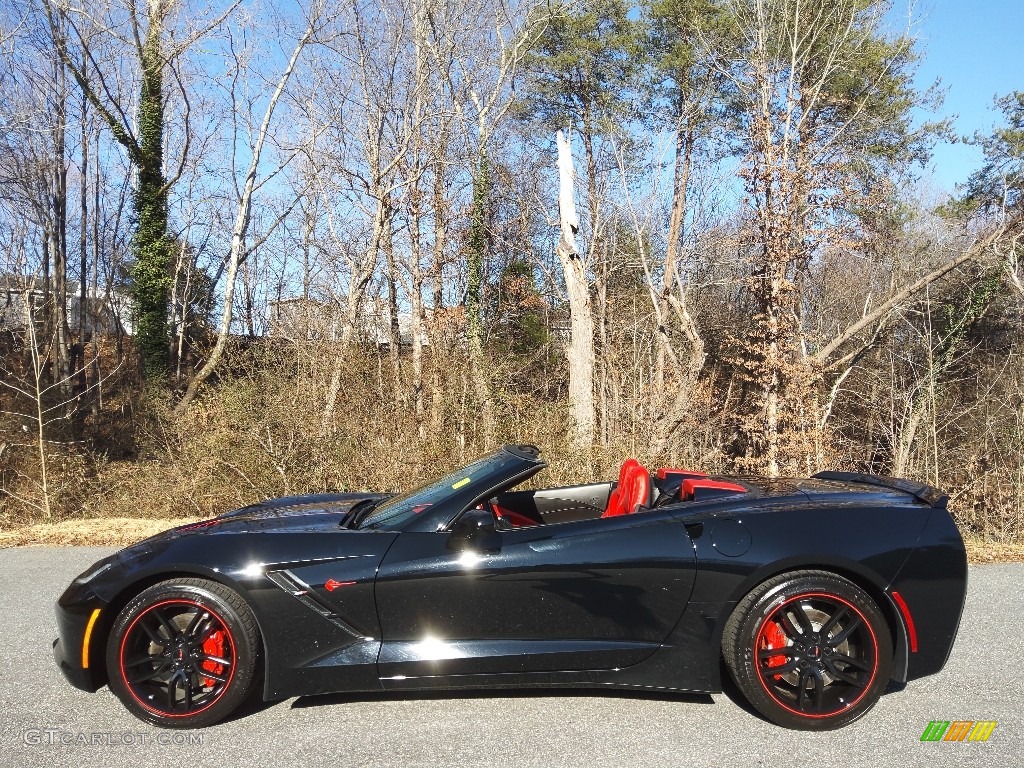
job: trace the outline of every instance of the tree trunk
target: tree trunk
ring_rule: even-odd
[[[422,421],[424,412],[423,383],[423,339],[424,314],[422,293],[424,280],[422,266],[421,221],[422,215],[420,183],[422,178],[418,167],[414,181],[409,191],[409,216],[410,258],[409,267],[411,287],[410,298],[411,322],[411,374],[410,391],[418,428],[422,431]]]
[[[135,264],[132,270],[136,344],[140,354],[143,372],[148,380],[159,380],[166,376],[170,351],[167,321],[171,277],[170,270],[171,249],[167,240],[167,192],[163,169],[163,145],[164,123],[162,35],[165,16],[169,9],[166,0],[147,0],[148,26],[141,56],[142,84],[138,108],[138,161],[135,205],[137,228],[133,241]]]
[[[611,439],[613,428],[609,404],[609,373],[610,363],[609,358],[610,352],[608,340],[608,281],[611,269],[605,252],[595,263],[593,293],[596,304],[594,321],[596,326],[594,358],[595,363],[596,395],[596,411],[595,440],[606,446]]]
[[[71,379],[70,374],[70,345],[68,319],[67,284],[68,262],[67,239],[67,182],[66,143],[67,93],[65,71],[61,62],[54,62],[55,87],[55,116],[52,135],[53,141],[53,152],[51,172],[51,205],[53,220],[52,232],[53,280],[52,326],[56,337],[54,354],[56,366],[56,382],[65,407],[70,406]]]
[[[396,398],[404,401],[404,392],[401,381],[400,354],[400,337],[398,297],[398,277],[391,222],[394,215],[390,195],[386,199],[387,225],[383,231],[381,244],[386,266],[388,341],[389,358],[392,370],[393,392]]]
[[[593,447],[595,434],[594,411],[594,334],[592,305],[589,280],[585,266],[577,251],[575,240],[578,223],[573,196],[573,171],[571,143],[560,130],[557,135],[559,179],[559,208],[561,235],[556,251],[563,270],[570,311],[571,325],[570,343],[567,352],[569,371],[569,402],[575,424],[574,443],[580,448],[588,451]]]
[[[670,297],[674,289],[685,223],[690,170],[694,143],[694,132],[692,126],[684,130],[681,125],[677,127],[676,134],[672,197],[665,255],[662,273],[662,287],[659,299],[659,324],[656,337],[655,392],[657,401],[664,401],[666,393],[665,375],[671,341],[668,320],[671,316],[670,307]],[[678,105],[681,121],[683,108]]]
[[[434,164],[433,186],[434,239],[431,272],[432,286],[431,359],[432,363],[431,386],[431,409],[433,430],[437,431],[442,426],[445,399],[442,372],[442,360],[444,356],[446,341],[440,327],[442,321],[444,306],[444,274],[445,248],[447,236],[447,204],[445,196],[445,178],[443,156],[440,148]],[[444,135],[442,135],[440,147],[444,146]]]
[[[483,265],[487,242],[487,198],[489,182],[488,158],[481,152],[473,185],[473,202],[470,226],[467,262],[467,284],[466,309],[471,378],[481,418],[482,445],[485,450],[490,447],[494,431],[494,422],[490,383],[484,357],[483,332]]]
[[[79,306],[77,321],[77,348],[79,352],[79,361],[76,375],[78,379],[77,388],[80,393],[88,391],[87,370],[85,363],[86,349],[86,326],[88,271],[88,231],[89,223],[88,214],[90,146],[88,111],[88,101],[83,95],[80,106],[81,112],[80,138],[81,144],[81,169],[79,191]]]

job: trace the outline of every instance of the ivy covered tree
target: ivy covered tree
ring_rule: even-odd
[[[162,377],[166,373],[169,360],[168,308],[172,278],[173,247],[168,234],[167,181],[164,176],[164,104],[163,71],[165,64],[162,49],[163,26],[168,4],[159,0],[152,0],[148,3],[146,36],[140,52],[141,80],[138,109],[138,136],[130,150],[134,156],[138,176],[134,198],[136,229],[132,242],[135,261],[132,273],[132,293],[135,312],[136,340],[145,376],[151,380]]]
[[[168,191],[178,173],[167,174],[164,153],[166,91],[164,80],[165,72],[189,45],[226,17],[238,2],[231,5],[203,30],[192,30],[186,43],[168,47],[166,26],[176,3],[171,0],[145,0],[142,10],[133,2],[125,4],[125,14],[109,9],[95,9],[95,17],[86,13],[69,15],[63,0],[45,0],[44,9],[60,59],[113,136],[126,153],[136,175],[133,191],[135,229],[132,239],[133,265],[131,279],[136,344],[144,377],[153,382],[165,378],[170,360],[169,307],[174,249],[168,230]],[[120,81],[118,69],[96,59],[91,47],[99,33],[118,39],[133,39],[138,91],[134,120],[126,104],[132,99]],[[189,130],[186,108],[183,129],[187,146]],[[62,24],[61,19],[70,19],[72,23]]]

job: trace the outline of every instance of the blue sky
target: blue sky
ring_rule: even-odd
[[[999,120],[999,115],[993,108],[993,97],[1024,89],[1024,1],[1015,0],[927,0],[914,9],[915,29],[923,56],[917,75],[918,87],[925,87],[939,77],[948,89],[941,115],[957,117],[954,124],[958,135],[970,135],[977,131],[988,132]],[[936,148],[930,174],[936,187],[952,192],[955,184],[964,182],[981,163],[982,157],[979,148],[961,144],[941,144]],[[906,14],[905,4],[901,13]]]

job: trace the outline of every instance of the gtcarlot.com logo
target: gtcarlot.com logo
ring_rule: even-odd
[[[25,729],[22,733],[23,744],[31,746],[128,747],[157,745],[164,746],[177,746],[190,747],[203,745],[204,733],[171,732],[160,732],[154,733],[138,731],[96,732],[72,731],[50,728]]]
[[[965,741],[978,742],[988,741],[997,724],[997,721],[930,721],[919,740],[923,742],[961,742]]]

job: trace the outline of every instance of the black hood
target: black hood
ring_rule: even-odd
[[[348,493],[344,494],[318,494],[271,499],[228,512],[212,519],[179,526],[151,538],[146,542],[183,536],[272,531],[302,531],[337,530],[346,513],[357,503],[364,500],[385,498],[391,494],[371,493]]]
[[[306,530],[337,528],[347,512],[357,503],[364,500],[384,498],[391,494],[369,493],[348,493],[344,494],[319,494],[272,499],[223,514],[209,522],[215,524],[209,526],[210,532],[231,532],[279,529]]]

